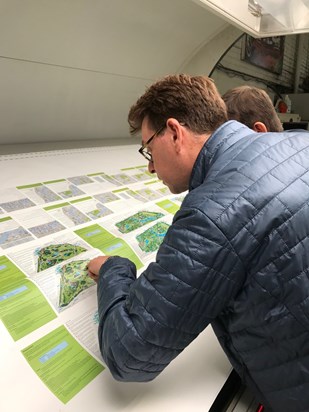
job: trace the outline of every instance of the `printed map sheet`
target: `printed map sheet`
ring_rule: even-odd
[[[40,182],[32,182],[0,191],[0,313],[1,319],[29,365],[49,389],[61,402],[66,403],[99,374],[105,370],[98,345],[98,318],[95,282],[87,276],[87,262],[98,255],[118,255],[131,259],[136,265],[139,276],[146,264],[152,261],[182,201],[182,197],[173,196],[164,185],[148,172],[145,166],[137,166],[108,173],[103,171]],[[68,372],[73,367],[75,372],[73,381]]]

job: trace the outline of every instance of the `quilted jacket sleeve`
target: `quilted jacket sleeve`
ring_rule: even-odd
[[[102,355],[114,378],[125,381],[148,381],[153,379],[224,309],[243,281],[243,268],[239,259],[222,233],[203,212],[197,209],[181,209],[177,214],[157,254],[156,262],[150,264],[146,270],[136,279],[136,270],[134,264],[127,259],[113,256],[101,267],[98,287],[99,327],[99,342]]]

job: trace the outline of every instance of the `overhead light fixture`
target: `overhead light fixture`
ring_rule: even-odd
[[[266,37],[309,32],[309,0],[239,0],[235,1],[227,0],[193,0],[197,3],[211,10],[215,13],[239,28],[255,37]]]
[[[258,2],[254,0],[249,0],[248,3],[248,9],[251,14],[255,17],[259,17],[259,19],[262,15],[262,8]]]

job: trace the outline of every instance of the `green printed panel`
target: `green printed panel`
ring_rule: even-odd
[[[102,174],[104,172],[97,172],[95,173],[87,174],[87,176],[97,176]]]
[[[46,207],[43,209],[46,211],[52,210],[60,208],[71,205],[67,202],[65,203],[63,203],[59,204]]]
[[[1,218],[0,221],[0,222],[9,221],[7,220],[12,220],[12,218],[10,217],[3,217],[5,218]]]
[[[17,186],[17,189],[24,189],[33,188],[37,187],[42,186],[42,183],[37,183],[28,185],[21,186]]]
[[[144,185],[149,185],[154,184],[159,182],[159,180],[153,180],[149,182],[145,182]]]
[[[0,256],[0,317],[4,324],[15,341],[25,336],[55,318],[56,314],[46,300],[44,296],[34,284],[5,256]]]
[[[91,245],[91,246],[100,250],[106,255],[115,256],[115,255],[130,259],[136,266],[139,270],[143,265],[138,257],[127,243],[122,239],[116,237],[99,225],[95,224],[75,231],[76,234]]]
[[[136,168],[134,167],[128,167],[126,168],[122,168],[121,171],[124,171],[133,170]]]
[[[92,197],[90,196],[86,197],[80,199],[72,200],[70,203],[72,204],[81,202],[86,201],[92,199]]]
[[[166,211],[172,214],[174,214],[179,210],[179,206],[173,202],[169,200],[162,200],[164,201],[157,202],[156,205],[157,205]]]
[[[22,280],[26,278],[25,274],[21,271],[5,256],[0,256],[0,291],[2,291],[3,287],[5,287],[6,283],[10,281],[10,280],[15,281],[17,281]]]
[[[100,373],[104,370],[104,367],[89,354],[70,334],[63,325],[47,335],[25,348],[22,352],[24,356],[32,368],[39,377],[54,394],[59,399],[65,404],[71,399]]]
[[[124,187],[124,188],[113,190],[112,193],[118,193],[129,190],[129,188],[128,187]]]
[[[46,181],[42,183],[47,184],[51,184],[55,183],[64,182],[67,180],[63,179],[57,179],[59,180]]]

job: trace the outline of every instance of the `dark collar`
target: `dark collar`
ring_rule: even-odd
[[[237,121],[232,120],[225,123],[215,130],[203,146],[196,160],[192,171],[189,188],[190,191],[201,185],[205,179],[209,170],[215,159],[232,145],[245,135],[254,134],[256,133]]]

